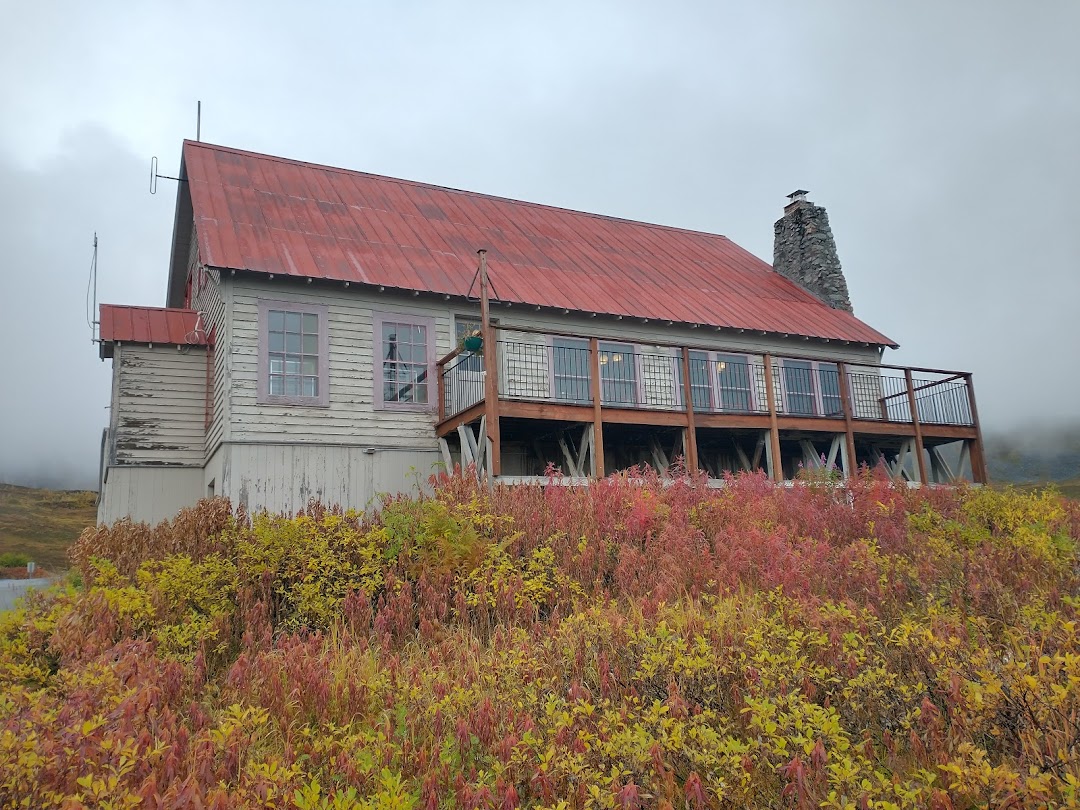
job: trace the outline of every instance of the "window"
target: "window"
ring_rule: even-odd
[[[811,362],[783,359],[783,377],[786,408],[784,412],[792,414],[813,415],[817,412],[815,408],[816,400],[813,371]]]
[[[837,365],[832,363],[818,363],[818,369],[822,406],[822,414],[827,417],[839,417],[843,416],[839,371]]]
[[[376,407],[412,410],[427,410],[434,399],[431,383],[435,364],[434,347],[434,319],[404,314],[383,313],[374,317],[376,358],[375,379]]]
[[[329,405],[327,368],[328,358],[327,311],[326,306],[279,301],[259,301],[259,336],[258,403],[263,404],[325,406]]]
[[[716,366],[720,409],[725,411],[750,412],[752,407],[751,379],[749,365],[745,357],[732,355],[718,355],[716,357]]]
[[[702,411],[708,411],[712,409],[712,389],[709,356],[707,352],[690,350],[689,357],[690,384],[693,408]]]
[[[479,319],[459,316],[455,320],[455,346],[460,347],[465,336],[479,333],[481,329],[481,323]],[[482,354],[465,353],[464,357],[456,363],[456,367],[462,371],[475,372],[483,371],[483,358]]]
[[[590,386],[590,357],[588,340],[555,337],[552,341],[553,361],[553,374],[556,399],[566,402],[579,403],[587,403],[592,401]]]
[[[603,403],[631,406],[637,404],[636,389],[635,358],[631,347],[622,348],[619,344],[599,343],[599,360]]]

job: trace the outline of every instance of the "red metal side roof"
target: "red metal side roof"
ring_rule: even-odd
[[[352,282],[459,296],[468,295],[477,264],[476,249],[487,248],[493,289],[502,301],[599,313],[895,346],[895,342],[848,313],[834,309],[773,270],[771,266],[722,236],[619,219],[256,154],[203,143],[185,141],[184,156],[202,262],[210,266],[288,276]]]
[[[112,356],[111,347],[112,342],[148,344],[206,345],[206,334],[199,326],[199,313],[194,310],[101,304],[99,333],[102,357]]]

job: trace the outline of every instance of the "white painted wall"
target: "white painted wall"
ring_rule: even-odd
[[[166,345],[149,346],[130,344],[116,347],[114,355],[115,384],[111,419],[113,427],[111,463],[202,466],[204,460],[206,353],[203,347]]]
[[[436,471],[441,456],[435,451],[366,448],[359,446],[265,443],[226,444],[223,449],[227,455],[220,494],[229,497],[235,506],[242,505],[250,513],[262,511],[291,514],[305,507],[311,499],[349,509],[363,510],[370,507],[381,494],[416,491],[426,487],[428,477]]]
[[[106,480],[98,507],[98,522],[110,524],[126,516],[134,521],[155,524],[162,520],[172,519],[180,509],[193,506],[202,495],[203,469],[196,467],[110,466],[106,473]]]

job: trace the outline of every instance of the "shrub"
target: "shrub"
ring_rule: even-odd
[[[0,806],[400,808],[1075,807],[1080,800],[1080,570],[1077,505],[1058,496],[963,488],[910,490],[869,475],[836,487],[814,479],[777,489],[761,476],[738,476],[717,491],[692,478],[669,483],[644,473],[610,477],[589,487],[484,487],[468,476],[441,476],[430,498],[392,500],[377,514],[344,513],[314,504],[293,518],[233,514],[222,500],[204,502],[175,521],[152,528],[124,523],[84,533],[76,554],[85,587],[34,595],[21,610],[0,616]]]
[[[26,566],[31,560],[29,556],[18,552],[4,552],[0,554],[0,568],[19,567]]]

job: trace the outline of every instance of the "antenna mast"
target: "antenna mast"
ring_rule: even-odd
[[[92,291],[92,308],[87,314],[87,322],[91,330],[91,343],[97,341],[97,328],[101,325],[97,317],[97,269],[98,247],[98,237],[95,231],[93,241],[93,250],[87,294],[87,305],[91,305],[91,289]]]

